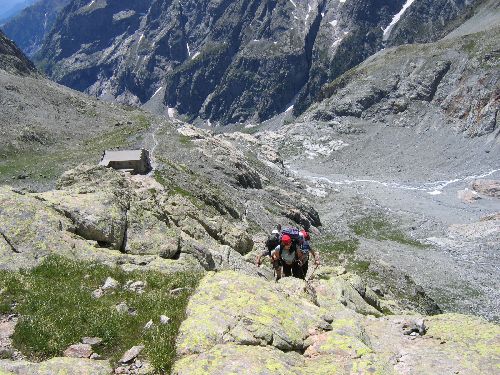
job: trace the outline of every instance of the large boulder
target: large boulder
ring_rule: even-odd
[[[39,260],[51,254],[56,253],[81,259],[88,259],[96,255],[96,249],[88,242],[72,234],[76,231],[74,223],[69,219],[32,195],[20,193],[8,187],[0,187],[0,246],[1,256],[0,268],[9,269],[29,268],[37,264]]]
[[[466,188],[467,189],[457,191],[457,195],[458,199],[459,199],[465,203],[472,203],[476,201],[481,199],[481,198],[477,192],[473,190],[470,190]]]
[[[335,311],[343,308],[340,306],[345,306],[352,310],[365,315],[381,316],[380,304],[376,295],[362,284],[359,278],[352,275],[348,274],[330,278],[326,280],[319,280],[314,282],[314,286],[318,304],[329,311]]]
[[[208,246],[227,245],[241,254],[245,254],[251,251],[254,245],[252,240],[244,228],[233,223],[221,216],[196,207],[188,198],[177,193],[172,195],[165,195],[160,198],[159,204],[164,213],[178,226],[180,230],[200,242],[205,242]]]
[[[117,200],[115,195],[107,191],[83,193],[79,193],[68,191],[57,190],[47,192],[37,195],[37,198],[47,202],[49,206],[62,214],[73,222],[76,234],[88,240],[97,241],[103,246],[118,250],[122,248],[124,237],[127,227],[127,208]]]
[[[208,275],[203,279],[197,292],[192,296],[187,309],[188,319],[182,323],[177,341],[177,351],[179,355],[184,355],[204,352],[218,344],[233,343],[244,345],[272,346],[284,350],[305,350],[304,340],[314,332],[331,329],[329,324],[320,317],[319,308],[307,301],[294,297],[288,297],[278,291],[276,285],[259,278],[243,275],[230,271],[226,271]]]
[[[138,198],[130,202],[130,208],[127,213],[127,226],[126,241],[124,245],[124,251],[128,253],[139,255],[159,255],[164,258],[173,258],[180,250],[180,232],[174,225],[170,225],[169,221],[166,215],[158,206],[154,200],[154,196]]]
[[[471,183],[471,187],[474,191],[487,196],[495,198],[500,198],[500,181],[496,180],[486,180],[478,179],[480,180],[475,180]]]

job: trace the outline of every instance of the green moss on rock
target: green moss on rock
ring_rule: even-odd
[[[320,318],[320,309],[312,304],[293,296],[289,297],[280,292],[279,287],[264,280],[230,271],[224,271],[204,278],[198,290],[191,299],[187,311],[188,319],[182,324],[177,343],[177,352],[182,355],[203,352],[218,344],[244,339],[248,341],[248,334],[253,337],[254,341],[272,345],[284,350],[299,350],[304,348],[304,339],[309,335],[309,331],[319,330],[327,328],[326,322]],[[242,335],[241,329],[247,330],[247,335]],[[230,334],[237,327],[235,335]]]

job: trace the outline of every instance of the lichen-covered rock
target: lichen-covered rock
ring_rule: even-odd
[[[47,255],[56,254],[79,259],[98,260],[111,265],[118,265],[127,270],[152,269],[168,272],[187,270],[216,270],[231,269],[251,275],[263,274],[267,278],[271,277],[269,273],[261,272],[241,256],[253,249],[253,241],[247,233],[245,224],[223,217],[213,208],[204,206],[200,201],[166,189],[149,176],[134,177],[106,168],[82,165],[64,173],[58,184],[59,189],[42,193],[18,193],[7,187],[0,188],[0,250],[1,258],[0,267],[12,269],[35,266]]]
[[[36,196],[45,201],[56,210],[62,213],[74,223],[75,229],[75,233],[88,240],[93,240],[113,249],[121,249],[127,225],[127,211],[125,206],[119,202],[115,195],[107,191],[94,192],[81,194],[67,191],[56,190],[43,193]]]
[[[254,244],[252,239],[247,234],[244,229],[238,227],[221,217],[204,217],[200,215],[199,222],[208,233],[215,239],[222,244],[230,246],[241,254],[246,254],[251,251]]]
[[[75,224],[62,213],[53,208],[49,202],[39,199],[39,194],[21,194],[8,187],[0,187],[0,268],[14,270],[33,267],[40,263],[45,257],[52,254],[69,257],[73,259],[98,261],[110,265],[118,265],[127,270],[139,270],[144,269],[161,271],[166,273],[191,270],[198,271],[203,270],[196,258],[187,253],[175,260],[161,258],[163,254],[151,255],[142,255],[124,254],[119,251],[99,247],[97,242],[88,241],[76,234]],[[234,251],[234,257],[241,256]],[[230,266],[227,262],[223,264]]]
[[[370,339],[371,346],[375,353],[391,353],[399,359],[392,365],[397,374],[452,374],[456,373],[477,374],[491,374],[496,373],[496,368],[500,359],[499,345],[500,341],[500,326],[487,322],[480,318],[458,314],[443,314],[425,318],[425,324],[428,332],[423,336],[408,336],[404,334],[408,323],[422,318],[420,317],[404,316],[392,316],[379,319],[366,320],[363,325],[366,333]]]
[[[183,322],[177,342],[177,352],[180,358],[174,366],[173,374],[304,374],[377,374],[381,375],[400,374],[494,374],[500,359],[500,327],[478,318],[456,314],[445,314],[425,318],[425,328],[422,316],[394,315],[379,318],[361,315],[342,303],[342,294],[323,295],[317,290],[325,287],[334,288],[334,284],[348,281],[338,277],[330,278],[331,284],[313,284],[321,307],[312,304],[305,283],[301,280],[286,277],[277,284],[227,271],[208,275],[203,279],[188,305],[187,320]],[[359,281],[350,276],[355,285],[349,293],[361,288]],[[413,331],[412,326],[420,327]]]
[[[308,347],[304,354],[305,356],[312,357],[320,355],[332,355],[351,358],[358,358],[373,352],[368,343],[369,340],[366,336],[358,320],[354,319],[337,318],[332,323],[332,331],[322,333],[310,337],[307,342]]]
[[[342,275],[342,276],[331,278],[327,280],[319,280],[314,283],[318,304],[328,310],[337,310],[340,305],[346,306],[351,309],[359,313],[367,315],[381,316],[382,314],[378,309],[368,303],[355,287],[350,283],[348,279],[351,275]],[[371,297],[375,298],[375,302],[378,298],[370,293]]]
[[[104,190],[113,191],[122,202],[126,203],[129,197],[130,182],[125,175],[112,169],[99,166],[81,165],[73,169],[67,171],[63,173],[57,182],[56,188],[59,190],[72,191],[81,194],[103,191]]]
[[[111,367],[108,361],[102,360],[97,361],[88,359],[56,357],[40,363],[34,363],[26,361],[20,361],[0,360],[0,375],[3,371],[8,374],[13,374],[52,375],[57,374],[86,375],[90,374],[97,375],[111,375],[113,372]]]
[[[180,230],[167,224],[168,220],[164,213],[158,211],[157,206],[152,206],[154,202],[132,201],[127,216],[127,231],[126,242],[124,248],[125,252],[138,255],[159,255],[164,258],[173,258],[180,250]]]
[[[52,253],[77,257],[84,259],[96,254],[96,249],[82,239],[73,236],[74,225],[70,220],[31,195],[18,193],[8,187],[0,187],[0,232],[4,242],[0,248],[6,257],[2,257],[1,268],[16,269],[34,266],[41,259]]]
[[[305,339],[314,332],[326,330],[331,327],[320,317],[319,308],[311,303],[292,296],[288,298],[277,290],[275,285],[269,283],[264,279],[243,275],[229,271],[209,275],[203,279],[198,290],[191,299],[187,309],[188,319],[182,323],[177,342],[177,353],[183,355],[203,352],[218,344],[229,342],[266,346],[270,345],[285,350],[303,350]]]
[[[468,361],[460,363],[466,370],[463,372],[475,373],[480,374],[495,373],[500,362],[500,327],[498,324],[488,323],[481,318],[458,314],[444,314],[426,318],[427,331],[426,335],[440,341],[443,352],[448,354],[458,361],[465,356]]]
[[[243,375],[266,374],[272,375],[296,374],[295,367],[301,364],[302,360],[299,354],[295,353],[285,353],[272,347],[264,347],[244,345],[228,344],[226,345],[217,345],[204,353],[192,355],[185,357],[176,363],[173,369],[172,373],[176,375],[182,375],[215,374],[219,375],[226,374],[239,374]]]

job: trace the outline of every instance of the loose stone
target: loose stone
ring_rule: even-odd
[[[103,290],[107,290],[114,289],[118,288],[119,284],[119,282],[114,279],[110,277],[108,277],[102,287]]]
[[[92,354],[92,348],[90,345],[86,344],[74,344],[76,345],[72,345],[65,350],[63,354],[65,357],[78,358],[89,358]]]
[[[127,351],[122,357],[119,362],[123,364],[129,363],[130,362],[134,360],[141,352],[144,348],[143,344],[139,346],[134,346]]]

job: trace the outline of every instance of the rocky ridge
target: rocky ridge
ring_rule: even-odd
[[[29,75],[36,75],[36,69],[32,62],[28,60],[20,50],[16,46],[12,41],[5,37],[5,36],[0,30],[0,65],[2,69],[13,74],[18,74],[26,76]]]
[[[0,216],[2,220],[0,225],[2,261],[1,268],[14,269],[32,267],[52,253],[78,259],[97,260],[107,264],[117,264],[127,269],[157,269],[167,272],[185,269],[210,270],[235,269],[244,273],[257,274],[257,269],[242,257],[253,249],[254,243],[244,222],[238,221],[228,214],[224,215],[194,196],[187,195],[181,190],[169,190],[150,177],[127,177],[118,172],[101,167],[81,166],[76,169],[66,172],[58,182],[58,189],[41,193],[27,193],[7,187],[2,187]]]
[[[417,116],[426,118],[422,122],[429,127],[435,127],[438,123],[466,133],[471,137],[495,133],[497,129],[498,93],[498,80],[495,73],[499,61],[494,52],[498,47],[498,27],[490,31],[449,39],[438,43],[419,46],[406,46],[383,51],[324,88],[322,94],[325,99],[321,103],[310,110],[304,121],[318,120],[327,122],[336,120],[345,123],[351,118],[356,118],[398,126],[415,126]],[[479,76],[477,70],[480,65],[481,69]],[[420,124],[419,131],[425,131]]]

